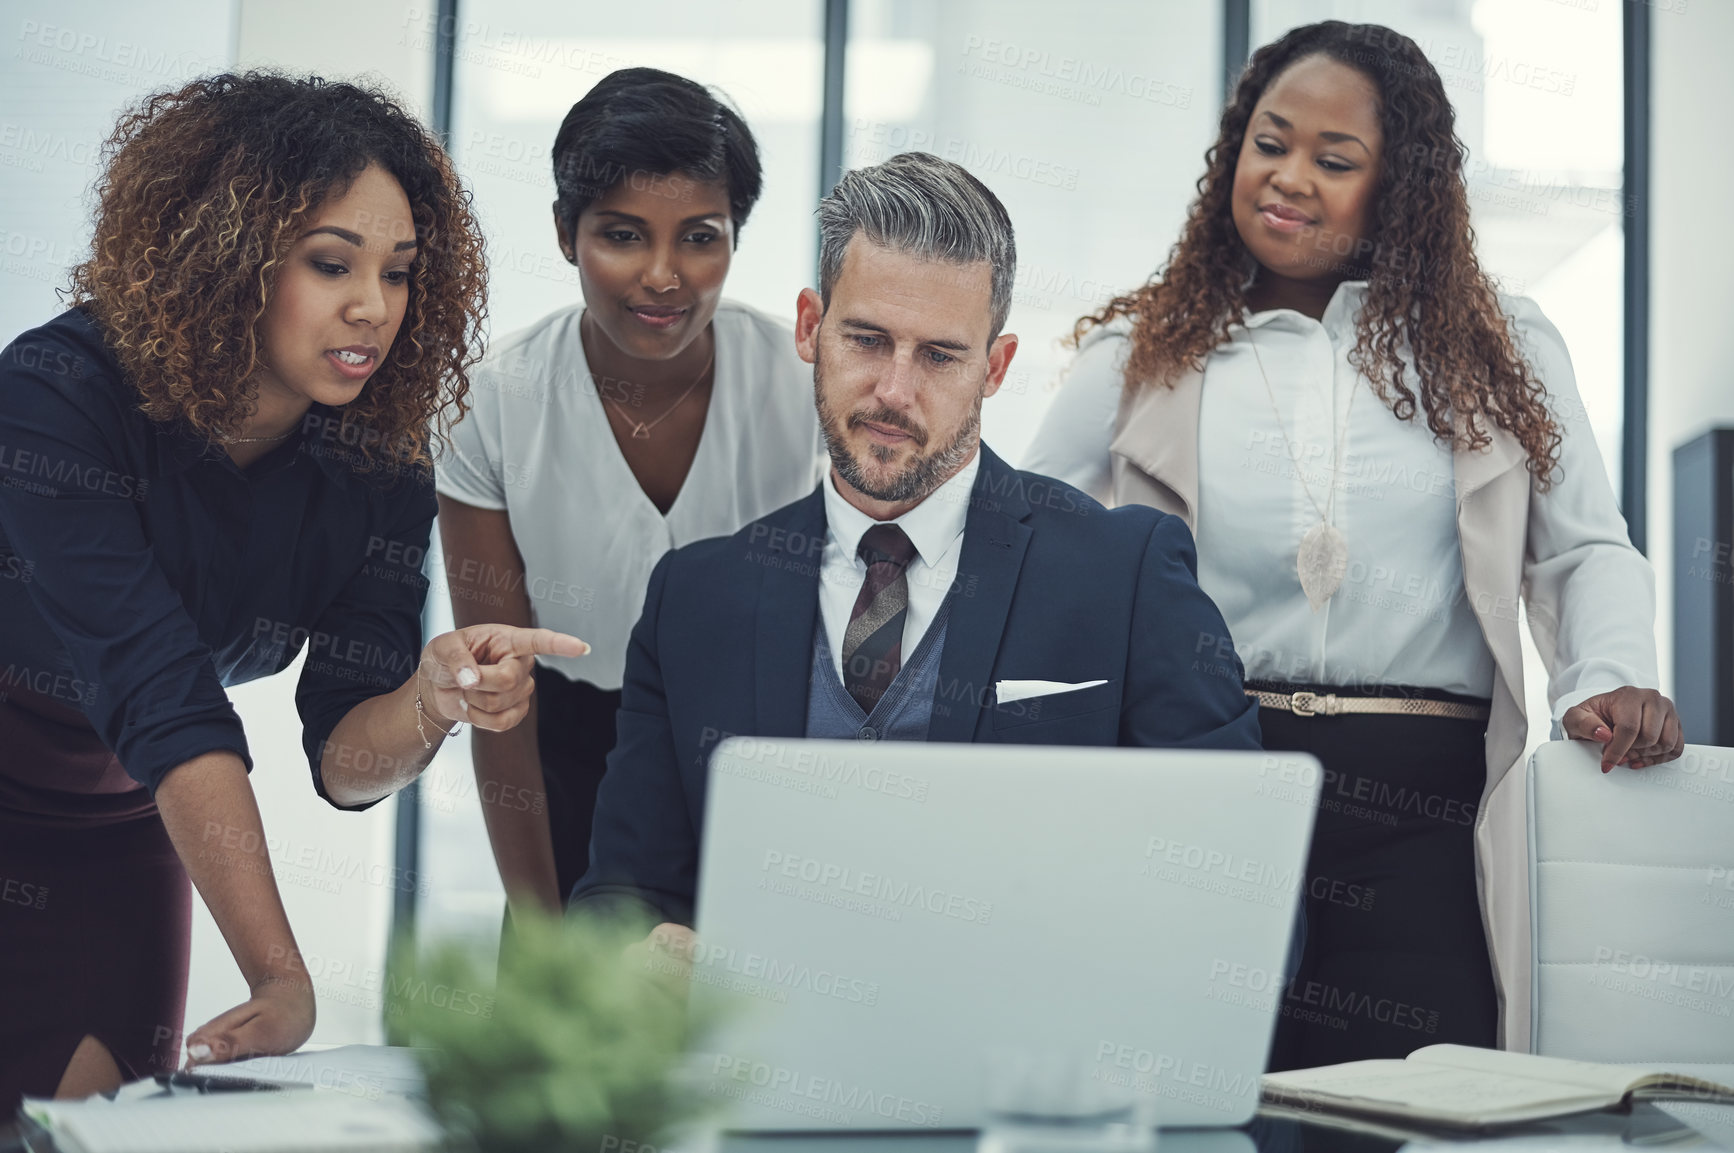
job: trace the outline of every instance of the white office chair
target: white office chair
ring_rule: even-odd
[[[1534,971],[1532,1051],[1547,1055],[1619,1063],[1734,1063],[1734,749],[1689,745],[1680,761],[1635,772],[1620,767],[1603,776],[1596,745],[1555,740],[1538,748],[1528,765],[1529,845]]]

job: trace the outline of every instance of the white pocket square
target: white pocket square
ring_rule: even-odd
[[[1085,682],[1072,683],[1044,680],[1005,680],[995,683],[996,703],[1005,704],[1033,697],[1066,693],[1094,687],[1108,683],[1104,678]]]

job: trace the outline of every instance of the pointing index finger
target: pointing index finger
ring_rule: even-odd
[[[511,653],[518,656],[547,655],[578,657],[588,654],[591,646],[578,638],[546,628],[512,628],[506,638]]]

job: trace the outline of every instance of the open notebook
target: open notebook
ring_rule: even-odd
[[[1734,1087],[1662,1068],[1602,1064],[1446,1044],[1419,1049],[1403,1060],[1370,1060],[1266,1075],[1261,1083],[1264,1101],[1284,1107],[1475,1130],[1625,1105],[1634,1099],[1681,1099],[1734,1104]]]
[[[426,1084],[417,1059],[417,1050],[411,1048],[364,1045],[330,1047],[306,1047],[292,1055],[256,1058],[228,1064],[203,1065],[196,1070],[200,1076],[212,1079],[237,1078],[282,1085],[286,1088],[311,1087],[337,1091],[372,1100],[388,1094],[425,1098]]]
[[[100,1096],[75,1101],[25,1100],[23,1113],[54,1136],[57,1147],[70,1153],[339,1153],[403,1153],[440,1148],[441,1130],[416,1101],[425,1097],[425,1084],[414,1049],[354,1045],[337,1047],[311,1047],[291,1055],[199,1067],[194,1075],[207,1082],[246,1081],[253,1087],[279,1085],[284,1092],[164,1093],[151,1079],[123,1087],[111,1101]]]
[[[398,1153],[431,1153],[442,1148],[443,1133],[434,1120],[408,1099],[388,1095],[373,1101],[345,1093],[303,1088],[284,1092],[247,1092],[110,1102],[98,1097],[78,1101],[25,1099],[23,1113],[53,1136],[56,1148],[71,1153]]]

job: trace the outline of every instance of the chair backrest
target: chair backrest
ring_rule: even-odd
[[[1734,749],[1690,745],[1679,761],[1638,771],[1617,768],[1603,775],[1596,746],[1557,740],[1541,746],[1529,761],[1529,860],[1534,943],[1533,1051],[1547,1055],[1619,1063],[1734,1062]]]

